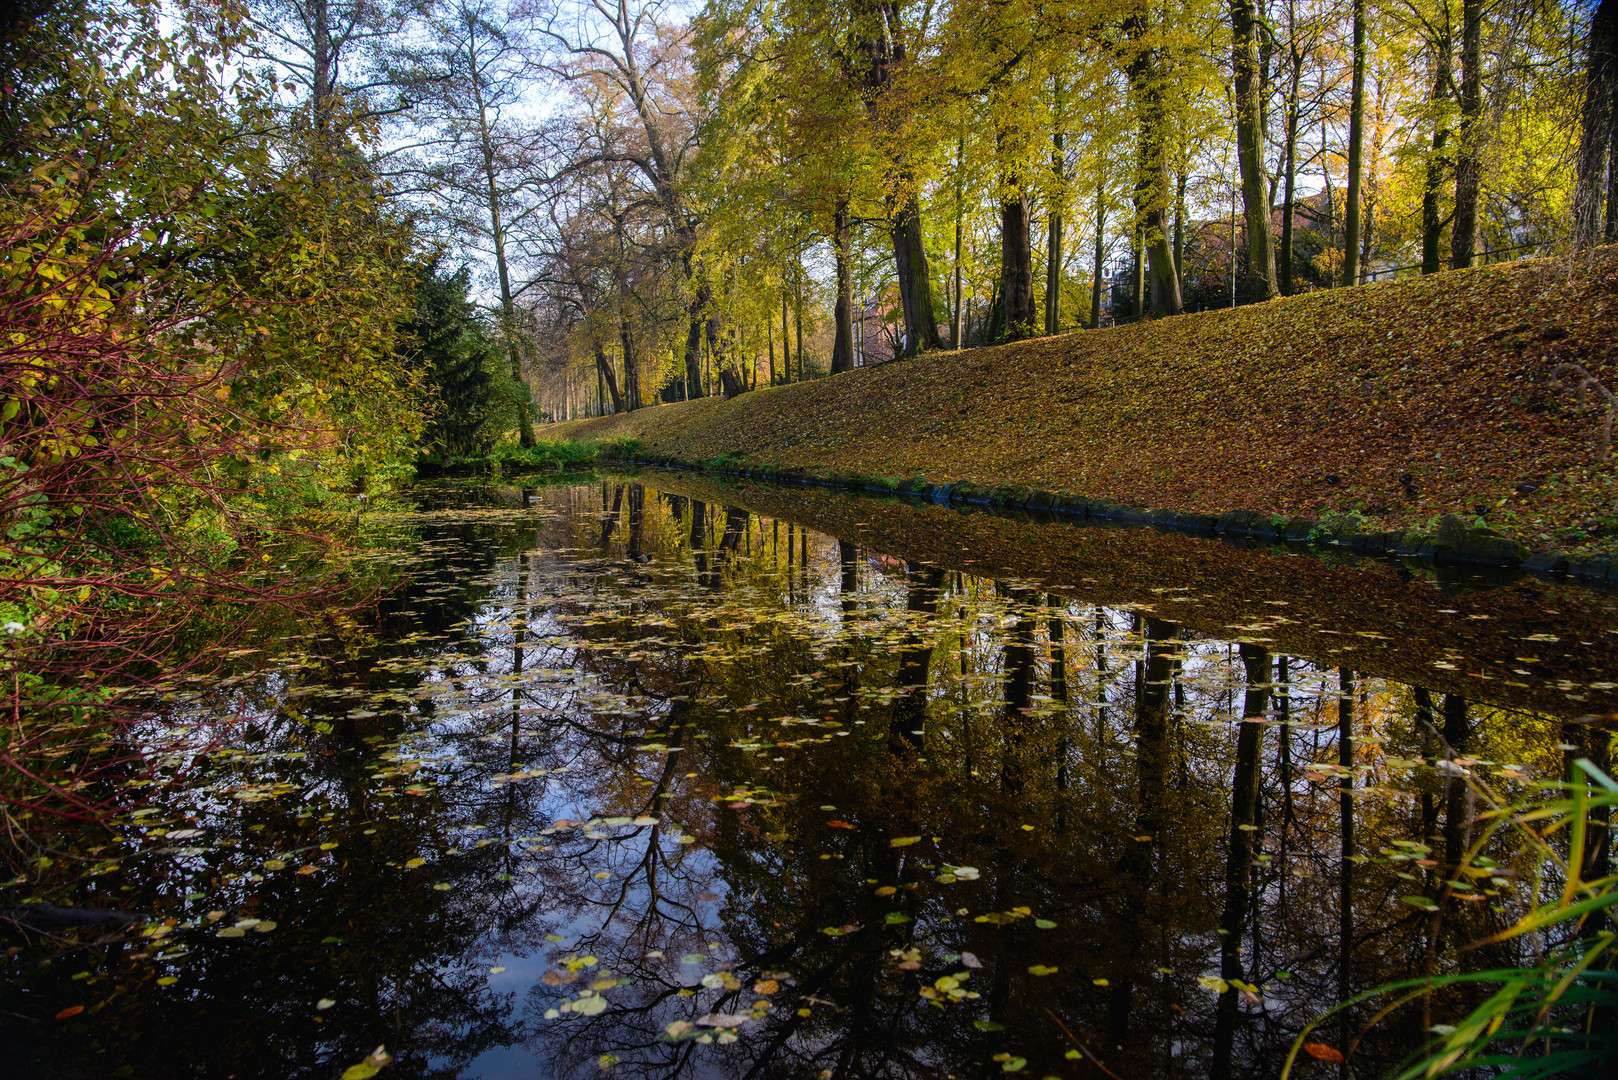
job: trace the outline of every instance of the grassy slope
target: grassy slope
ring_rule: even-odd
[[[1606,248],[1575,274],[1564,260],[1535,260],[1291,298],[1255,306],[982,349],[941,353],[787,387],[762,389],[728,402],[712,399],[557,425],[541,437],[637,436],[651,452],[696,462],[728,457],[819,472],[848,471],[991,484],[1023,484],[1146,507],[1208,513],[1245,509],[1320,517],[1326,511],[1361,510],[1388,528],[1423,525],[1445,512],[1484,513],[1491,525],[1536,547],[1618,535],[1618,492],[1611,463],[1597,464],[1593,447],[1602,413],[1575,410],[1574,394],[1550,384],[1551,365],[1575,361],[1618,389],[1618,248]]]

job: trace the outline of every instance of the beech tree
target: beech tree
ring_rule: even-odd
[[[678,23],[659,0],[543,0],[534,17],[535,31],[550,45],[546,69],[564,83],[576,86],[591,84],[607,88],[616,98],[624,116],[607,143],[583,148],[574,165],[616,160],[633,164],[648,185],[666,216],[673,254],[689,283],[688,328],[684,357],[688,396],[703,396],[700,354],[714,287],[695,257],[701,220],[689,196],[691,162],[695,152],[700,118],[694,114],[688,66],[689,28]],[[717,334],[709,334],[710,348]]]
[[[905,356],[943,346],[987,343],[1060,330],[1070,302],[1095,326],[1107,315],[1157,317],[1400,273],[1468,265],[1492,252],[1545,250],[1572,219],[1575,180],[1585,207],[1610,182],[1601,127],[1569,123],[1573,113],[1611,114],[1589,43],[1601,37],[1591,10],[1515,0],[1397,0],[1380,6],[1334,0],[1106,5],[845,0],[830,4],[713,0],[688,15],[650,0],[550,0],[525,10],[542,62],[519,82],[551,92],[534,157],[511,177],[528,186],[505,259],[519,316],[568,356],[541,361],[558,383],[541,396],[574,401],[587,382],[592,407],[629,407],[751,387],[762,369],[777,383],[887,357],[877,335]],[[669,303],[681,305],[679,341],[669,338]],[[1513,157],[1510,139],[1533,150]]]

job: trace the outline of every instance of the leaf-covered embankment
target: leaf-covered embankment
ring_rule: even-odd
[[[1459,512],[1536,549],[1613,544],[1618,535],[1618,487],[1598,445],[1607,404],[1595,393],[1582,406],[1560,365],[1579,365],[1609,388],[1618,387],[1618,248],[1608,247],[1573,269],[1562,259],[1532,260],[1277,300],[1272,303],[975,350],[940,353],[800,384],[556,425],[551,436],[579,439],[633,436],[654,459],[692,463],[728,462],[822,475],[874,474],[986,485],[1022,485],[1136,506],[1202,514],[1241,510],[1319,518],[1358,514],[1355,531],[1430,528],[1436,516]]]

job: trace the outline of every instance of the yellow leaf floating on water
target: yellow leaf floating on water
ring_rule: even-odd
[[[342,1080],[368,1080],[377,1075],[382,1068],[391,1063],[393,1059],[383,1046],[378,1046],[373,1052],[360,1062],[349,1067],[342,1075]]]

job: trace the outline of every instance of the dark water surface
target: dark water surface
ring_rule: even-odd
[[[659,1077],[1275,1076],[1296,1033],[1343,997],[1400,977],[1519,963],[1534,941],[1459,952],[1559,887],[1530,846],[1503,830],[1459,870],[1490,792],[1509,800],[1606,740],[1592,715],[1614,711],[1614,603],[1599,593],[1527,579],[1479,581],[1412,563],[1363,565],[1179,536],[1026,521],[906,503],[659,474],[566,486],[424,488],[419,509],[381,522],[400,588],[350,625],[312,626],[209,685],[180,687],[139,732],[175,776],[76,862],[62,855],[49,901],[150,915],[130,933],[84,930],[14,942],[0,973],[0,1076],[337,1077],[385,1045],[384,1078]],[[1378,1076],[1465,1003],[1443,997],[1390,1017],[1359,1040],[1348,1074]],[[1310,1038],[1346,1050],[1373,1010],[1360,1006]],[[1305,1057],[1295,1076],[1336,1076],[1339,1066]]]

